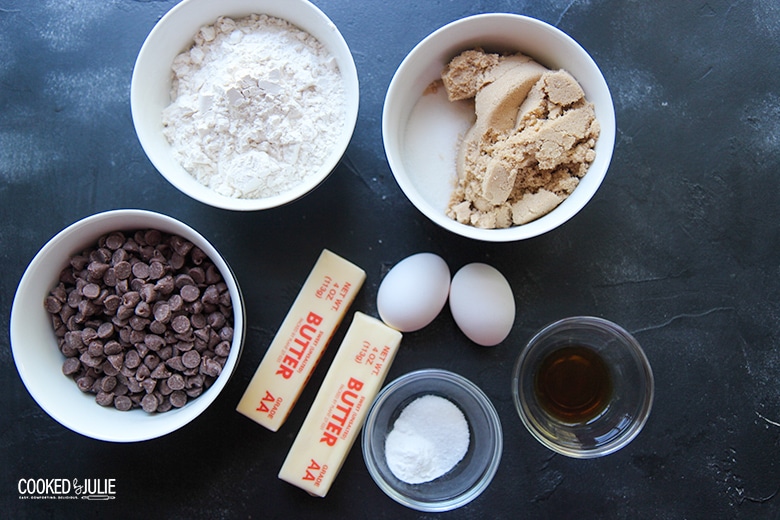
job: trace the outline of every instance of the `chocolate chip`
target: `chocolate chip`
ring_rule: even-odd
[[[196,387],[186,390],[186,394],[191,398],[195,398],[201,395],[203,391],[203,387]]]
[[[181,357],[183,365],[188,368],[194,368],[200,366],[201,357],[199,353],[195,350],[191,350],[184,353]]]
[[[173,391],[168,385],[168,379],[160,379],[158,381],[157,390],[161,396],[169,396]]]
[[[139,317],[144,318],[150,318],[152,315],[152,309],[150,305],[145,301],[140,301],[136,306],[134,310],[134,314]]]
[[[114,266],[114,273],[117,280],[125,280],[130,278],[132,274],[132,267],[129,262],[122,260],[124,261],[117,262]]]
[[[179,390],[172,392],[169,399],[171,404],[176,408],[180,408],[186,404],[187,400],[187,394]]]
[[[172,312],[176,312],[180,311],[183,307],[184,302],[180,294],[172,294],[168,301],[168,304]]]
[[[190,257],[193,263],[199,266],[203,261],[207,259],[207,255],[198,247],[193,247],[190,253]]]
[[[143,363],[149,370],[153,370],[157,367],[160,362],[160,358],[154,354],[149,354],[144,357]]]
[[[120,232],[113,232],[106,236],[105,241],[105,245],[108,249],[116,251],[120,249],[125,242],[125,236]]]
[[[90,262],[87,268],[87,277],[89,280],[96,281],[102,280],[105,273],[109,268],[109,264],[104,263],[103,257],[100,261],[96,261]]]
[[[191,303],[200,298],[200,290],[196,285],[188,284],[183,287],[178,291],[184,301]]]
[[[205,315],[199,313],[193,315],[190,320],[193,328],[198,329],[204,329],[207,325],[207,319]]]
[[[162,242],[163,237],[162,233],[158,230],[151,229],[144,232],[144,237],[145,243],[151,246],[156,246]]]
[[[90,391],[94,382],[94,378],[87,376],[82,376],[77,379],[76,382],[80,390],[84,392]]]
[[[222,281],[223,279],[217,267],[213,264],[209,263],[206,269],[206,276],[205,283],[209,285],[213,285],[218,283]]]
[[[149,279],[154,280],[159,280],[164,276],[165,272],[165,267],[163,263],[159,261],[155,260],[149,263]]]
[[[203,357],[201,361],[200,371],[202,374],[216,378],[221,374],[222,367],[219,363],[210,358]]]
[[[143,381],[142,380],[141,385],[142,387],[147,394],[150,394],[154,392],[157,386],[157,379],[148,378]]]
[[[206,279],[205,271],[200,267],[192,267],[188,272],[188,273],[195,283],[195,284],[200,285],[204,284]]]
[[[146,284],[140,289],[139,293],[143,301],[147,303],[152,303],[156,301],[158,297],[156,287],[152,284]]]
[[[121,354],[123,350],[121,343],[115,340],[109,340],[104,344],[103,349],[103,353],[107,356],[111,357],[112,356]]]
[[[165,344],[165,340],[161,336],[154,334],[147,334],[144,338],[144,343],[148,349],[156,352],[160,350]]]
[[[162,322],[155,319],[149,325],[149,331],[157,335],[164,335],[167,330],[168,330],[166,324]]]
[[[79,359],[74,357],[68,357],[63,364],[62,369],[63,374],[68,375],[72,375],[77,373],[81,367],[81,363]]]
[[[132,342],[132,344],[135,348],[139,356],[143,358],[148,354],[149,350],[143,342],[143,332],[137,332],[137,334],[142,336],[141,338]]]
[[[107,359],[108,363],[116,370],[119,371],[124,365],[125,354],[121,351],[120,353],[109,355]]]
[[[165,361],[166,365],[172,370],[176,372],[183,372],[185,369],[181,356],[174,356]]]
[[[144,390],[139,381],[135,377],[131,377],[127,379],[126,384],[130,393],[131,397],[139,394],[145,391]]]
[[[98,338],[102,339],[106,339],[110,337],[114,334],[114,325],[110,322],[103,322],[98,326],[97,333]]]
[[[131,399],[125,395],[115,396],[114,405],[117,410],[123,411],[127,411],[131,409],[133,404]]]
[[[166,302],[158,302],[153,309],[154,319],[164,324],[169,322],[171,318],[171,310],[170,305]]]
[[[109,406],[113,405],[114,397],[113,393],[106,392],[102,391],[98,391],[96,397],[96,401],[99,405],[104,406]]]
[[[137,368],[141,363],[141,358],[136,350],[128,350],[124,358],[124,366],[133,369]]]
[[[226,358],[229,354],[231,349],[231,344],[226,341],[222,341],[215,347],[214,351],[217,356],[224,357]]]
[[[166,296],[170,294],[175,288],[175,283],[173,277],[170,275],[165,275],[156,282],[154,287],[159,294]]]
[[[170,244],[174,251],[183,257],[186,257],[189,252],[191,251],[194,246],[191,242],[179,236],[172,236],[170,242]]]
[[[219,332],[219,336],[221,340],[226,341],[232,341],[233,337],[233,328],[229,326],[224,326],[226,327],[221,328]]]
[[[119,307],[121,303],[122,299],[115,294],[110,294],[106,296],[103,305],[108,315],[114,314]]]
[[[171,323],[172,328],[176,333],[183,334],[191,329],[191,323],[189,318],[185,315],[179,315],[174,318]]]
[[[173,347],[167,344],[161,348],[158,352],[158,357],[159,355],[160,359],[164,361],[170,359],[173,355]]]
[[[82,364],[88,367],[97,367],[102,363],[102,359],[95,357],[91,356],[88,352],[84,352],[79,358]]]
[[[140,279],[145,280],[149,278],[150,271],[149,267],[145,262],[140,261],[132,264],[132,273],[135,277]]]
[[[112,376],[106,376],[101,379],[100,387],[103,392],[109,392],[113,391],[117,384],[116,378]]]
[[[150,376],[151,372],[146,364],[140,364],[135,374],[135,378],[140,382],[142,382]]]
[[[120,247],[120,248],[114,251],[110,262],[112,267],[116,266],[119,263],[123,261],[127,261],[130,255],[126,250]]]
[[[51,314],[55,314],[59,313],[62,309],[62,304],[63,302],[53,296],[47,296],[44,303],[44,306],[47,312]]]
[[[169,399],[166,399],[158,405],[157,411],[158,413],[162,413],[171,410],[173,407]]]
[[[184,389],[185,385],[185,381],[183,376],[179,373],[175,373],[170,376],[167,380],[167,384],[170,389],[175,391]]]
[[[156,411],[159,404],[156,397],[152,394],[147,394],[142,398],[141,402],[141,406],[145,412],[151,413]]]
[[[207,321],[209,326],[213,329],[219,329],[223,327],[226,323],[226,319],[224,314],[220,312],[213,312],[208,315]]]
[[[136,314],[130,317],[128,322],[130,326],[134,331],[141,332],[151,323],[151,320],[142,316],[137,315],[137,309]]]
[[[172,269],[176,270],[180,270],[185,264],[185,257],[177,252],[174,252],[168,260],[168,264]]]
[[[127,320],[135,314],[135,306],[123,305],[118,306],[116,313],[116,317],[121,320]]]

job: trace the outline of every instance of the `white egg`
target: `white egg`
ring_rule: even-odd
[[[473,263],[464,266],[456,273],[451,282],[449,301],[451,312],[456,323],[463,333],[474,342],[483,346],[494,346],[504,340],[512,329],[515,317],[515,301],[511,287],[505,277],[493,267],[483,263]]]
[[[446,304],[450,285],[450,271],[445,261],[440,257],[432,253],[418,253],[401,260],[389,271],[380,284],[377,297],[377,306],[380,317],[386,324],[402,332],[411,332],[421,329],[431,323],[438,315]]]

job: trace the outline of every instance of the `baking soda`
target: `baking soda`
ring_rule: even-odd
[[[213,25],[201,27],[190,50],[177,56],[173,63],[172,102],[162,113],[164,133],[181,165],[201,183],[225,196],[250,199],[274,196],[294,188],[316,172],[329,156],[345,121],[345,95],[343,82],[335,59],[317,39],[284,20],[266,15],[253,15],[242,19],[221,18]]]
[[[470,435],[467,421],[459,408],[447,399],[434,395],[425,395],[414,400],[403,410],[387,436],[385,444],[385,455],[388,466],[396,478],[410,484],[418,484],[435,480],[450,471],[461,461],[468,451]]]

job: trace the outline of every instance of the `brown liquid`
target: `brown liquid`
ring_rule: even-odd
[[[601,413],[610,401],[612,393],[612,384],[609,369],[604,360],[591,348],[577,345],[563,347],[550,353],[542,360],[535,377],[535,392],[540,404],[544,410],[557,419],[567,423],[579,423],[588,421]]]

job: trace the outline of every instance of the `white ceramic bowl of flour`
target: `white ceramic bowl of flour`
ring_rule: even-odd
[[[163,16],[148,35],[137,57],[131,84],[131,109],[136,132],[143,149],[154,166],[168,181],[185,194],[203,203],[228,210],[249,211],[272,208],[298,199],[317,187],[336,167],[350,142],[357,119],[359,96],[357,72],[350,50],[337,28],[323,12],[306,0],[287,0],[283,2],[271,0],[184,0]],[[264,168],[269,164],[276,169],[272,179],[278,187],[259,195],[243,195],[230,187],[209,187],[197,179],[182,166],[181,155],[177,155],[164,133],[163,112],[171,103],[172,67],[175,57],[192,47],[196,33],[203,27],[213,25],[223,16],[237,21],[253,14],[264,15],[285,21],[314,38],[335,61],[343,87],[343,109],[340,120],[330,127],[328,149],[310,150],[313,142],[322,141],[303,134],[300,140],[300,160],[290,153],[288,147],[284,157],[276,157],[269,147],[274,148],[273,136],[269,137],[266,149],[243,155],[229,168],[216,167],[212,170],[228,180],[243,162],[244,174],[265,176]],[[253,119],[251,113],[256,107],[250,104],[227,124],[251,125],[254,132],[243,140],[265,139],[264,134],[288,135],[298,130],[281,114],[267,114]],[[223,127],[206,127],[195,131],[224,144]],[[300,180],[287,177],[287,172],[307,170]],[[178,115],[184,125],[200,115],[186,116]],[[248,74],[238,74],[231,81],[238,83]],[[202,108],[206,101],[200,99],[195,104]],[[253,77],[264,88],[263,78]],[[257,76],[269,71],[259,68],[259,74],[248,73]],[[199,157],[189,157],[194,163],[198,163]],[[293,68],[304,65],[288,62]],[[225,91],[225,98],[236,93]],[[272,156],[275,162],[269,163],[268,156]]]
[[[533,18],[509,13],[490,13],[472,16],[455,21],[435,31],[415,46],[399,66],[389,86],[384,105],[382,127],[384,146],[390,168],[401,189],[414,206],[432,221],[447,230],[462,236],[483,241],[506,242],[532,238],[562,225],[580,211],[595,194],[605,176],[612,157],[616,129],[613,103],[607,84],[596,63],[576,41],[555,27]],[[444,87],[432,94],[428,86],[441,77],[442,71],[449,61],[463,51],[482,47],[486,52],[523,53],[550,69],[565,69],[580,83],[587,100],[593,104],[602,130],[594,148],[597,156],[573,193],[551,212],[529,223],[502,229],[482,229],[456,221],[445,215],[449,201],[457,182],[456,155],[460,140],[475,120],[474,108],[467,100],[449,103]]]

